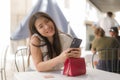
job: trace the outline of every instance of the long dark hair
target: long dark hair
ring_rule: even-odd
[[[43,12],[36,12],[36,13],[32,15],[29,21],[29,25],[30,35],[31,36],[35,33],[42,37],[44,41],[45,41],[48,49],[48,53],[47,54],[51,60],[54,56],[55,57],[58,56],[61,52],[61,45],[59,37],[58,30],[55,23],[51,17],[47,14]],[[37,30],[35,26],[35,22],[38,18],[42,17],[43,17],[48,19],[53,22],[55,29],[55,34],[53,36],[53,44],[50,43],[48,39],[40,34]]]

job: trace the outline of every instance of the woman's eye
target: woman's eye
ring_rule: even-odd
[[[39,29],[43,27],[41,24],[39,27]]]
[[[49,19],[45,19],[47,20],[44,22],[48,23],[49,21]]]

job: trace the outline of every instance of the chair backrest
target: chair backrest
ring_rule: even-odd
[[[1,47],[0,56],[1,56],[0,59],[0,67],[1,69],[5,69],[6,65],[6,59],[9,46],[10,45],[4,45]]]
[[[18,72],[25,72],[27,69],[29,65],[28,66],[29,54],[29,48],[27,47],[22,48],[18,49],[15,53],[15,66]]]
[[[97,52],[99,54],[93,54],[92,59],[92,65],[94,69],[95,67],[95,60],[94,60],[96,55],[99,55],[99,59],[98,62],[100,66],[101,64],[101,68],[106,71],[118,73],[120,73],[120,48],[105,48],[107,49],[102,49]]]

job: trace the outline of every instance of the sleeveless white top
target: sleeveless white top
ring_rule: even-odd
[[[59,34],[61,46],[62,47],[62,51],[70,47],[71,41],[72,43],[73,38],[67,34],[61,33]],[[43,54],[43,59],[44,61],[49,60],[48,56],[45,54],[48,52],[46,44],[45,46],[40,47]],[[30,69],[35,70],[36,70],[36,69],[33,63],[32,58],[30,58]],[[63,64],[59,64],[53,68],[53,70],[57,70],[62,68],[63,66]],[[41,40],[41,44],[39,45],[45,44],[44,40],[37,34],[32,35],[35,36],[36,36]]]

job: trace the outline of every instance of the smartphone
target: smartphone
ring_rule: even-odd
[[[76,38],[74,38],[70,46],[70,48],[79,48],[82,41],[82,39]]]

